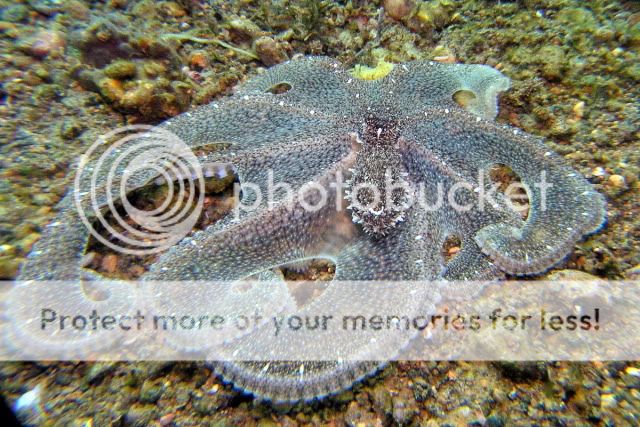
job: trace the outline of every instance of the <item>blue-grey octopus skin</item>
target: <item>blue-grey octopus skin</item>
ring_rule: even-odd
[[[512,127],[495,123],[498,93],[509,88],[509,79],[489,66],[414,62],[396,66],[388,76],[374,82],[355,79],[335,59],[308,57],[276,66],[246,82],[232,97],[199,108],[166,121],[161,127],[176,134],[191,148],[227,143],[228,148],[208,154],[202,161],[232,163],[241,182],[254,182],[266,190],[266,170],[273,170],[275,182],[288,182],[297,190],[310,181],[329,189],[339,172],[348,178],[348,187],[363,182],[382,183],[388,168],[392,179],[426,186],[427,194],[436,194],[435,183],[443,183],[445,191],[460,182],[476,189],[480,185],[478,171],[500,163],[509,166],[529,188],[530,211],[525,221],[498,196],[498,204],[462,211],[451,209],[430,210],[405,203],[407,194],[400,192],[395,199],[399,206],[395,211],[382,202],[374,211],[355,208],[337,211],[333,194],[324,208],[312,213],[301,208],[299,197],[278,199],[279,205],[269,210],[264,200],[257,211],[244,212],[239,221],[224,219],[206,229],[194,233],[162,254],[142,280],[239,280],[287,264],[314,258],[327,258],[336,263],[335,280],[465,280],[498,279],[507,274],[518,276],[542,273],[560,262],[583,235],[597,231],[605,219],[605,199],[580,175],[547,148],[543,142]],[[311,400],[339,391],[379,369],[381,362],[305,362],[303,377],[298,362],[226,362],[210,364],[223,379],[258,397],[275,401]],[[77,280],[93,274],[83,269],[81,261],[89,237],[68,195],[63,201],[53,227],[48,227],[23,267],[19,279]],[[461,239],[461,250],[451,261],[444,260],[441,247],[451,234]],[[535,185],[543,170],[553,186],[544,196]],[[475,95],[463,108],[452,97],[462,89]],[[129,183],[131,190],[151,182],[156,176],[144,175]],[[456,192],[457,202],[474,201],[475,192]],[[284,84],[289,89],[282,94],[271,89]],[[351,204],[349,193],[339,202]],[[367,304],[365,298],[353,304]]]

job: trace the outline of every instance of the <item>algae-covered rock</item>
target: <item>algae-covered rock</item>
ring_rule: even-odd
[[[285,61],[288,59],[286,54],[282,48],[273,38],[267,37],[261,37],[255,41],[254,47],[257,55],[264,64],[268,66],[272,66]]]
[[[115,79],[125,79],[132,78],[136,76],[137,70],[136,64],[132,61],[122,60],[116,60],[104,68],[103,73],[108,77]]]
[[[541,48],[537,53],[537,57],[540,62],[542,62],[542,73],[545,78],[549,80],[558,80],[562,78],[566,70],[567,65],[567,61],[564,50],[562,47],[555,45],[549,45]]]
[[[5,280],[9,280],[14,279],[16,275],[22,260],[13,256],[4,256],[0,255],[0,279]]]
[[[164,385],[164,381],[161,379],[151,380],[147,379],[149,380],[144,381],[141,387],[139,398],[141,402],[146,403],[155,403],[162,395],[165,389]]]
[[[569,31],[578,32],[592,32],[596,30],[597,26],[597,22],[591,10],[583,7],[562,8],[558,13],[557,18],[560,23],[564,24]]]
[[[17,23],[27,20],[29,11],[28,7],[22,4],[16,4],[9,6],[5,7],[0,13],[0,20],[8,22]]]
[[[383,0],[383,6],[385,11],[387,15],[396,20],[400,20],[408,16],[412,11],[416,3],[412,0]]]
[[[111,78],[105,78],[100,80],[97,85],[100,91],[100,94],[108,101],[114,103],[119,103],[124,94],[124,90],[121,81]]]
[[[435,29],[441,29],[447,26],[451,22],[455,5],[455,2],[448,0],[433,0],[431,1],[421,2],[419,6],[415,17],[420,23],[428,28]]]

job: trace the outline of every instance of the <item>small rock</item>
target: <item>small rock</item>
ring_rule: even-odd
[[[174,413],[169,413],[163,416],[159,419],[159,423],[161,427],[165,427],[171,424],[175,418],[176,414]]]
[[[160,11],[167,16],[176,18],[185,16],[186,12],[177,2],[173,2],[169,1],[170,2],[164,2],[160,3]]]
[[[604,394],[602,395],[601,396],[601,407],[604,408],[613,408],[617,406],[617,402],[616,398],[614,394]]]
[[[503,427],[505,426],[505,422],[502,416],[498,415],[492,415],[486,418],[486,423],[487,427]]]
[[[627,388],[640,389],[640,369],[630,366],[625,369],[624,373],[621,377],[622,381]]]
[[[54,378],[54,382],[58,385],[66,386],[72,383],[75,379],[72,373],[65,371],[61,371],[56,373]]]
[[[415,5],[412,0],[384,0],[383,5],[384,10],[387,15],[394,19],[399,20],[403,18],[408,16],[412,11]]]
[[[239,18],[228,20],[225,25],[232,35],[232,38],[237,38],[247,40],[252,40],[265,33],[252,21],[244,17],[239,17]]]
[[[164,388],[162,382],[158,380],[146,380],[142,385],[139,398],[141,402],[146,403],[155,403],[161,396],[164,391]]]
[[[385,415],[390,415],[393,409],[393,405],[392,398],[388,390],[384,387],[377,387],[371,392],[372,396],[372,400],[376,408],[380,411]]]
[[[202,394],[198,392],[192,395],[192,406],[195,412],[203,416],[208,416],[213,414],[222,408],[224,408],[228,403],[229,396],[225,394],[220,393],[212,395],[208,394]]]
[[[65,0],[29,0],[27,2],[32,8],[38,12],[48,16],[51,16],[62,11],[64,6]]]
[[[41,30],[30,39],[27,44],[27,53],[38,58],[43,58],[55,51],[63,50],[65,45],[65,40],[60,32],[48,30]]]
[[[49,206],[53,204],[52,196],[51,194],[43,193],[38,193],[33,195],[32,194],[31,200],[32,198],[33,203],[40,206]]]
[[[28,253],[37,240],[41,237],[39,233],[32,233],[24,237],[18,242],[16,246],[24,253]]]
[[[42,385],[37,385],[36,387],[20,396],[13,405],[13,409],[17,417],[26,425],[38,425],[42,420],[43,412],[41,400],[42,394]]]
[[[97,84],[101,95],[107,100],[113,103],[119,103],[124,95],[124,90],[121,82],[118,80],[110,78],[105,78],[100,80]]]
[[[0,16],[1,20],[8,22],[17,23],[21,22],[27,19],[29,10],[27,6],[20,4],[4,7]]]
[[[422,378],[415,378],[413,386],[414,398],[419,402],[423,402],[433,395],[430,384]]]
[[[125,425],[133,427],[139,427],[152,425],[152,420],[157,418],[157,414],[158,410],[154,405],[145,405],[143,406],[135,405],[130,407],[125,416]]]
[[[284,51],[276,41],[269,37],[261,37],[255,41],[255,52],[263,63],[268,66],[272,66],[285,61],[288,59]]]
[[[457,414],[464,418],[468,418],[471,414],[472,412],[471,408],[465,405],[458,407],[455,411]]]
[[[544,62],[542,65],[542,75],[547,79],[551,81],[559,80],[564,76],[567,62],[566,56],[564,50],[561,46],[553,45],[545,45],[539,51],[539,57],[543,58]]]
[[[626,184],[625,178],[621,175],[613,174],[608,179],[609,182],[613,187],[618,188],[625,188]]]
[[[112,362],[97,362],[90,368],[88,372],[85,376],[85,380],[90,384],[95,383],[103,379],[102,378],[115,369],[116,364]]]
[[[22,260],[18,258],[14,258],[10,256],[2,256],[0,259],[0,279],[5,280],[9,280],[14,278],[17,274],[21,261]]]
[[[209,65],[209,61],[206,52],[202,50],[195,50],[190,53],[189,58],[189,63],[190,67],[197,70],[201,70],[207,68]]]
[[[582,101],[580,101],[575,104],[574,105],[572,109],[574,116],[577,120],[581,120],[584,115],[585,103]]]
[[[63,139],[67,140],[71,140],[75,138],[81,134],[84,130],[84,126],[80,123],[72,119],[67,119],[62,122],[59,129],[60,135]]]
[[[15,256],[17,253],[16,247],[8,244],[2,244],[4,245],[0,245],[0,256]]]
[[[90,18],[91,14],[90,9],[82,1],[78,0],[66,0],[64,7],[65,12],[75,19],[79,20],[86,21]]]
[[[373,414],[366,409],[361,406],[359,402],[353,400],[349,405],[345,413],[345,421],[349,426],[353,426],[357,427],[362,426],[382,426],[382,421]]]
[[[395,422],[400,425],[408,425],[419,412],[415,400],[408,390],[401,390],[399,395],[393,398],[393,407],[392,416]]]
[[[112,273],[116,272],[118,264],[118,256],[114,254],[108,254],[103,257],[103,258],[101,262],[101,267],[104,271],[108,273]]]
[[[104,74],[108,77],[119,80],[132,78],[136,76],[137,72],[137,68],[135,63],[131,61],[123,60],[116,60],[104,68]]]
[[[625,372],[629,375],[636,377],[640,377],[640,370],[639,368],[628,366],[625,370]]]
[[[635,280],[640,279],[640,264],[637,265],[625,271],[625,277],[629,279]]]
[[[415,16],[417,20],[424,29],[441,29],[447,26],[452,20],[452,15],[451,10],[452,2],[448,2],[447,0],[434,0],[436,1],[421,2]]]

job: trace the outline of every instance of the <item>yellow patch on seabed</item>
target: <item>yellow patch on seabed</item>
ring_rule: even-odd
[[[394,68],[394,64],[387,62],[383,60],[380,60],[374,69],[364,65],[356,65],[352,70],[351,68],[350,73],[353,77],[364,80],[375,80],[383,78],[389,74]]]

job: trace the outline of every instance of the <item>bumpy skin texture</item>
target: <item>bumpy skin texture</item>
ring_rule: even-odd
[[[227,150],[201,160],[233,163],[240,179],[266,188],[267,169],[274,172],[274,181],[291,183],[297,191],[310,181],[329,189],[341,173],[352,187],[359,183],[383,184],[387,173],[393,182],[404,181],[413,191],[423,186],[428,199],[442,184],[445,195],[454,186],[476,190],[456,192],[456,203],[475,202],[479,189],[489,186],[477,173],[499,163],[510,166],[529,187],[530,210],[526,222],[498,196],[496,204],[460,211],[447,207],[435,210],[405,203],[407,194],[400,192],[393,199],[396,210],[382,202],[370,209],[335,210],[337,196],[330,191],[329,204],[314,213],[303,210],[300,197],[280,198],[275,209],[267,209],[266,202],[236,222],[225,219],[205,230],[192,235],[163,254],[142,279],[147,280],[238,280],[257,274],[276,283],[279,279],[268,272],[275,267],[316,257],[330,258],[336,265],[335,280],[472,280],[501,278],[504,274],[525,275],[543,272],[562,260],[583,235],[596,231],[604,221],[605,201],[581,176],[545,147],[544,143],[513,128],[495,123],[497,93],[510,87],[508,79],[491,67],[417,62],[396,66],[392,73],[377,82],[353,79],[339,63],[329,58],[306,58],[279,65],[247,82],[234,96],[169,120],[162,125],[194,148],[214,144],[231,144]],[[342,389],[377,369],[378,363],[305,362],[303,376],[300,362],[217,362],[212,365],[224,379],[262,398],[284,401],[316,398]],[[88,236],[67,199],[54,227],[49,227],[24,266],[20,279],[78,279],[84,275],[80,262]],[[447,263],[441,254],[442,245],[451,234],[459,237],[463,246],[458,255]],[[461,90],[473,92],[475,99],[463,109],[452,100],[454,94]],[[552,186],[545,196],[536,185],[543,170]],[[140,176],[131,189],[149,182],[153,176]],[[284,83],[291,89],[276,95],[271,89]],[[353,304],[367,304],[366,296],[354,296]],[[353,204],[353,194],[347,194],[344,204]],[[240,345],[247,345],[247,339],[239,339]],[[437,300],[436,290],[428,297]]]

